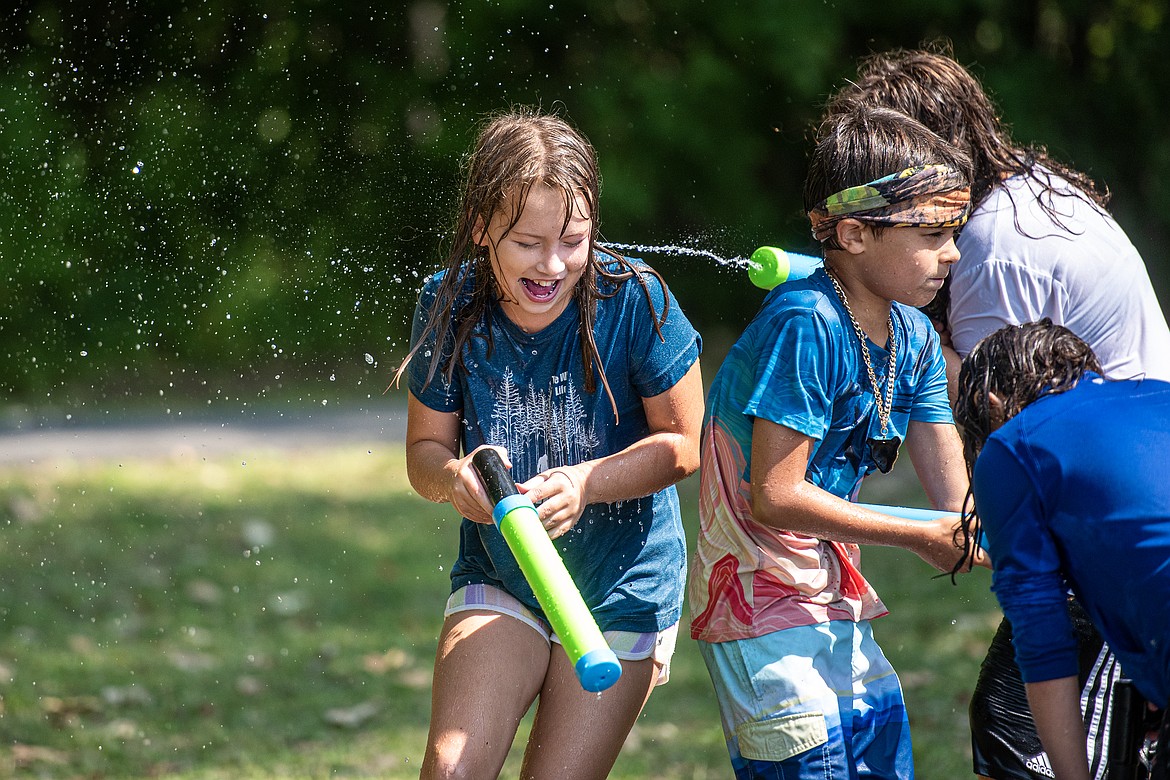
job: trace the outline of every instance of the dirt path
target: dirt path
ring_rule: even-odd
[[[102,424],[83,423],[55,425],[9,419],[9,426],[0,428],[0,466],[39,463],[55,460],[82,460],[143,457],[168,457],[194,455],[246,454],[260,450],[284,450],[363,443],[401,443],[405,433],[405,411],[397,406],[376,411],[334,412],[260,415],[244,420],[146,418]]]

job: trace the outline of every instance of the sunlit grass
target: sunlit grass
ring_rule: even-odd
[[[416,778],[428,720],[430,671],[458,533],[451,509],[422,501],[408,489],[400,446],[382,442],[289,452],[259,449],[243,457],[191,455],[87,462],[59,461],[0,469],[0,775],[36,778]],[[894,612],[874,629],[904,677],[922,778],[949,778],[970,774],[965,702],[997,616],[982,574],[953,587],[908,553],[878,549],[865,551],[867,572]],[[729,775],[712,689],[695,646],[683,630],[670,683],[656,692],[631,735],[612,776],[616,778],[721,778]],[[684,483],[684,512],[693,530],[695,483]],[[523,734],[513,749],[504,776],[517,775]]]

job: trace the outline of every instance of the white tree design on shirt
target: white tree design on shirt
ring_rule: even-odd
[[[567,371],[550,377],[547,390],[539,390],[531,380],[522,394],[511,368],[507,368],[495,394],[488,440],[491,445],[506,447],[513,464],[513,472],[518,480],[557,466],[569,465],[590,459],[599,442],[595,425],[589,420],[580,393]]]

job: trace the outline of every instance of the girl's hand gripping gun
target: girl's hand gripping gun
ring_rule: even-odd
[[[517,561],[538,602],[574,667],[582,688],[591,692],[600,692],[613,685],[621,675],[621,664],[608,645],[541,522],[532,501],[518,492],[498,452],[486,447],[475,454],[471,460],[494,504],[493,518]]]

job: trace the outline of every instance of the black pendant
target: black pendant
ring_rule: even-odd
[[[894,437],[884,439],[878,438],[870,438],[866,440],[874,464],[881,473],[888,473],[892,468],[897,458],[901,442],[900,437]]]

